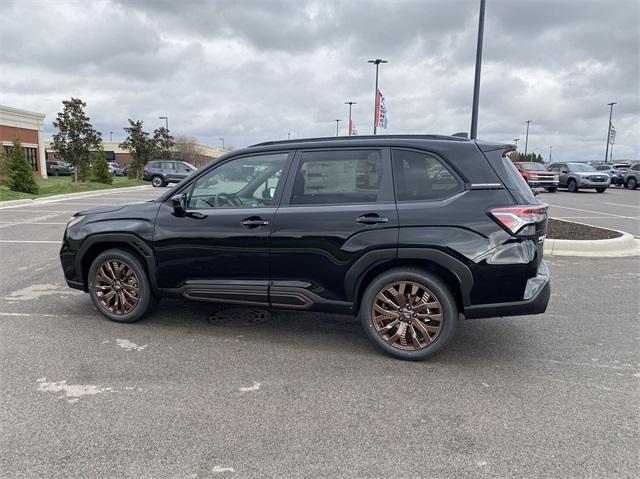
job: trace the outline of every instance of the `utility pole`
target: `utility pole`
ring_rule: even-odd
[[[222,143],[222,147],[223,151],[225,148],[225,144],[224,139],[225,138],[221,137],[219,139]]]
[[[346,105],[349,105],[349,118],[348,131],[348,135],[351,136],[352,134],[352,105],[357,104],[357,102],[348,101],[350,102],[345,102]]]
[[[109,132],[110,136],[110,142],[114,141],[113,140],[113,131],[111,131]]]
[[[609,119],[607,135],[607,139],[605,155],[605,163],[607,163],[608,157],[609,146],[611,130],[612,114],[613,106],[618,103],[616,102],[612,102],[607,104],[610,108],[610,115]]]
[[[337,119],[333,121],[337,122],[336,123],[336,136],[339,136],[339,122],[343,121],[341,119]]]
[[[381,59],[376,59],[374,60],[369,60],[368,63],[375,64],[376,68],[375,82],[374,99],[374,119],[373,134],[376,135],[377,133],[377,125],[378,121],[377,114],[377,99],[379,72],[379,65],[381,64],[388,63],[388,61]]]
[[[470,135],[470,139],[475,140],[477,137],[477,126],[479,102],[479,94],[481,74],[482,51],[483,43],[484,22],[485,12],[485,0],[480,0],[479,22],[476,55],[475,74],[474,87],[472,111],[472,115]]]
[[[527,127],[526,131],[525,148],[525,152],[524,154],[526,157],[527,153],[528,145],[529,127],[532,120],[528,120],[526,121]]]
[[[515,145],[517,149],[517,144],[520,139],[518,138],[514,138],[513,140],[515,144]]]
[[[166,130],[170,130],[169,129],[168,117],[166,116],[161,116],[157,117],[160,119],[164,119],[165,121],[165,126]]]
[[[553,147],[554,146],[550,146],[549,149],[549,163],[553,163],[551,156],[551,151]]]

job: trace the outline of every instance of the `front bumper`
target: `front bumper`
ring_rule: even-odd
[[[526,286],[523,299],[519,301],[503,303],[499,303],[475,305],[465,307],[464,314],[466,319],[471,319],[495,317],[540,314],[545,312],[550,298],[550,278],[548,268],[543,261],[539,267],[537,275],[529,279]]]
[[[605,187],[603,188],[609,187],[611,182],[610,180],[604,181],[592,181],[585,178],[581,178],[583,179],[580,179],[579,187],[584,188],[596,188]]]

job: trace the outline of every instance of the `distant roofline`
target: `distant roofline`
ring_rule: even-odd
[[[286,140],[271,141],[254,144],[247,147],[249,148],[278,145],[323,142],[350,141],[378,139],[376,140],[395,139],[408,139],[452,141],[465,142],[471,141],[469,139],[458,136],[438,135],[421,135],[399,134],[397,135],[370,135],[348,136],[323,137],[313,138],[305,138]]]
[[[45,118],[46,114],[18,108],[8,106],[4,105],[0,105],[0,110],[7,113],[26,117],[31,118],[36,118],[42,120]]]

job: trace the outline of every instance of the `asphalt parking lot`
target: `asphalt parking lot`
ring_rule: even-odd
[[[557,218],[584,223],[596,226],[624,231],[640,238],[640,189],[630,190],[619,187],[610,187],[603,193],[598,193],[593,190],[581,190],[577,193],[571,193],[561,189],[554,193],[542,192],[539,197],[551,206],[550,215]]]
[[[434,360],[420,363],[397,362],[376,352],[352,318],[306,313],[274,313],[270,321],[247,327],[214,326],[207,319],[214,307],[207,304],[165,300],[151,317],[129,326],[108,322],[94,309],[88,295],[66,288],[58,261],[59,242],[68,216],[87,207],[149,199],[165,190],[146,188],[133,191],[111,191],[94,197],[0,209],[0,360],[2,365],[0,398],[0,477],[33,477],[295,477],[394,478],[435,477],[637,477],[640,473],[638,404],[640,396],[640,341],[639,312],[640,258],[548,258],[554,287],[548,312],[541,316],[466,321],[452,344]],[[590,193],[541,195],[562,216],[587,215],[562,205],[576,196],[582,200],[575,209],[598,210],[587,203]],[[619,204],[618,195],[638,193],[612,190],[594,199]]]

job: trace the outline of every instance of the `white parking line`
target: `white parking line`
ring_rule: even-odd
[[[67,223],[63,222],[41,222],[19,221],[0,221],[0,224],[13,225],[31,224],[36,225],[64,225]]]
[[[75,213],[79,211],[77,209],[71,210],[34,210],[28,209],[30,210],[18,209],[23,207],[12,207],[10,208],[5,208],[2,210],[0,212],[4,211],[6,212],[10,212],[33,213]]]
[[[551,207],[585,212],[592,213],[598,215],[604,215],[618,218],[629,219],[637,221],[640,221],[640,218],[636,217],[624,216],[613,214],[608,213],[600,211],[596,211],[584,209],[575,208],[550,204]]]
[[[589,217],[583,216],[551,216],[551,218],[560,219],[606,219],[613,220],[617,219],[617,218],[609,216],[587,216]]]

